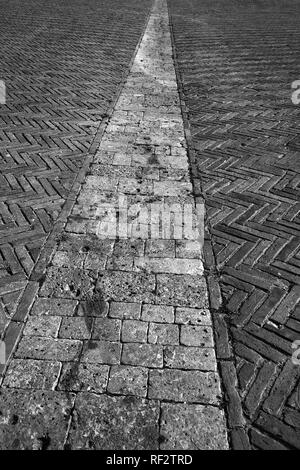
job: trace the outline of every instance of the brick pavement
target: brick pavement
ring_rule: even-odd
[[[56,233],[60,232],[73,203],[86,167],[91,159],[99,143],[99,138],[110,113],[119,88],[127,74],[130,61],[145,25],[152,0],[75,0],[68,2],[53,0],[38,2],[31,0],[10,0],[1,2],[0,31],[1,54],[0,59],[0,80],[6,82],[6,104],[0,104],[0,334],[5,331],[8,354],[19,332],[18,322],[30,305],[32,297],[36,291],[41,271],[47,262],[54,245]],[[16,321],[8,326],[12,318]]]
[[[271,449],[300,448],[299,376],[300,367],[291,361],[293,341],[300,340],[299,223],[299,128],[300,108],[291,103],[291,83],[300,78],[300,39],[299,35],[300,3],[292,0],[283,1],[201,0],[173,0],[169,2],[179,80],[181,84],[181,96],[185,103],[185,117],[189,132],[190,155],[195,195],[204,197],[207,211],[205,253],[205,268],[210,288],[210,299],[217,337],[217,354],[228,402],[228,421],[231,431],[231,443],[234,448]]]
[[[23,324],[21,338],[5,373],[1,391],[1,447],[26,449],[228,449],[223,399],[215,352],[213,331],[201,256],[202,200],[194,200],[190,179],[186,145],[173,61],[166,0],[156,0],[147,28],[129,75],[63,231],[57,238],[52,258],[46,269],[40,263],[32,282],[38,292],[27,318],[25,309],[17,311],[17,321]]]

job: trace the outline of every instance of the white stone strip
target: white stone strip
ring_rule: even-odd
[[[160,428],[162,449],[228,449],[228,443],[224,412],[219,407],[221,400],[220,378],[217,370],[211,318],[208,306],[207,285],[204,277],[201,252],[204,227],[204,207],[195,207],[189,172],[185,137],[173,60],[166,0],[156,0],[149,22],[128,78],[117,104],[88,176],[73,211],[75,218],[68,223],[67,231],[80,234],[94,234],[100,239],[113,240],[97,285],[110,306],[108,316],[122,320],[120,342],[121,346],[120,363],[114,358],[114,374],[121,374],[123,382],[122,393],[136,394],[150,400],[158,400],[161,408]],[[107,388],[110,393],[120,393],[116,380],[110,375]],[[143,388],[132,388],[132,374],[145,384]],[[101,358],[96,349],[88,354]]]

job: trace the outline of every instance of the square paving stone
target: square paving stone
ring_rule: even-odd
[[[63,392],[45,391],[32,391],[8,389],[3,388],[0,392],[0,447],[4,450],[62,450],[64,441],[66,437],[70,417],[75,398],[74,395]]]
[[[228,444],[225,419],[223,411],[216,407],[193,404],[178,404],[162,403],[161,430],[161,449],[166,450],[228,450]]]
[[[92,334],[92,339],[102,340],[107,341],[119,341],[120,339],[121,321],[117,319],[107,318],[96,318],[95,321]]]
[[[189,347],[183,346],[165,346],[164,351],[164,362],[166,367],[184,369],[193,369],[213,371],[216,370],[216,361],[214,349],[212,348]]]
[[[123,321],[122,330],[122,341],[125,342],[135,342],[140,343],[147,342],[148,323],[147,322],[143,322],[139,320],[125,320]]]
[[[124,397],[116,397],[104,395],[98,395],[83,393],[79,393],[76,400],[74,414],[67,443],[69,449],[76,450],[88,449],[103,450],[154,450],[158,449],[158,442],[159,432],[158,428],[159,412],[159,404],[155,401],[150,401],[132,396]]]
[[[9,387],[27,389],[34,389],[49,390],[53,389],[60,374],[61,364],[58,362],[54,362],[38,360],[24,359],[12,359],[6,372],[3,384],[5,387]]]
[[[110,271],[104,273],[97,283],[97,288],[101,289],[106,300],[111,300],[123,302],[129,301],[134,302],[153,302],[155,297],[155,276],[143,273],[141,274],[125,272]]]
[[[111,368],[108,386],[107,391],[114,394],[130,395],[134,395],[142,397],[145,397],[147,393],[148,369],[139,367],[123,366],[112,366]]]
[[[85,342],[83,351],[82,356],[82,362],[87,363],[95,363],[112,365],[120,363],[121,347],[121,343],[116,342],[102,341],[90,341]]]
[[[220,383],[218,375],[213,372],[187,371],[172,369],[164,369],[162,370],[150,370],[149,375],[149,398],[172,401],[183,402],[195,402],[209,404],[219,404],[221,397]]]
[[[92,317],[99,317],[103,318],[107,316],[109,307],[109,304],[103,299],[103,295],[101,291],[96,288],[90,297],[84,301],[80,301],[76,314],[77,316]]]
[[[202,308],[206,306],[207,302],[207,286],[204,277],[188,275],[157,274],[157,288],[156,303],[169,305]]]
[[[73,362],[63,364],[62,370],[57,389],[61,390],[78,392],[79,391],[86,391],[98,393],[102,393],[105,392],[107,384],[109,370],[109,366],[89,363],[83,363]]]

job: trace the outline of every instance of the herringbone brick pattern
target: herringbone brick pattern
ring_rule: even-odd
[[[97,131],[122,80],[144,27],[152,0],[74,0],[67,2],[56,0],[44,1],[0,0],[0,80],[5,81],[7,93],[6,105],[0,105],[0,333],[5,329],[14,311],[43,245],[67,198],[75,178],[89,152]]]
[[[245,420],[245,439],[237,445],[247,447],[248,438],[252,449],[269,449],[300,448],[299,376],[300,367],[291,362],[293,340],[300,340],[300,217],[299,185],[300,181],[300,108],[291,103],[291,83],[300,78],[300,3],[292,0],[243,1],[239,0],[191,0],[187,3],[182,0],[171,0],[169,4],[182,89],[187,108],[194,150],[190,153],[196,194],[205,196],[207,213],[206,267],[209,276],[219,279],[222,297],[220,303],[214,298],[216,322],[219,326],[227,323],[234,350],[234,362],[238,378],[239,396]],[[225,350],[219,356],[225,364],[232,359]]]

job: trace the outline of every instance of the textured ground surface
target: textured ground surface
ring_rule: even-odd
[[[95,149],[94,140],[99,126],[104,120],[124,74],[128,71],[129,63],[146,22],[151,0],[73,0],[69,2],[43,0],[39,1],[0,0],[0,33],[1,54],[0,59],[0,80],[5,80],[7,93],[6,105],[1,105],[0,124],[0,326],[2,333],[15,311],[18,303],[32,271],[54,222],[62,219],[70,209],[70,201],[77,189],[73,185],[79,170]],[[50,240],[47,249],[54,244]],[[30,295],[30,289],[25,296]]]
[[[300,108],[291,103],[291,82],[300,79],[300,3],[292,0],[222,0],[169,0],[180,78],[187,107],[193,147],[192,168],[196,194],[203,194],[206,201],[208,230],[205,251],[211,290],[211,297],[219,343],[218,355],[229,399],[229,425],[233,430],[232,435],[235,446],[265,449],[300,448],[299,378],[300,366],[292,363],[292,342],[300,339],[300,258],[299,203]],[[233,358],[226,339],[226,323],[233,346]],[[237,374],[239,395],[235,392],[235,369]],[[220,281],[221,296],[215,281]]]
[[[190,179],[185,138],[173,61],[166,0],[157,0],[131,70],[64,229],[57,239],[53,257],[38,282],[32,280],[30,286],[38,292],[27,319],[18,311],[18,319],[25,323],[18,345],[10,361],[2,383],[0,440],[2,448],[41,449],[228,449],[228,441],[220,379],[217,369],[211,316],[208,307],[208,297],[201,256],[202,205],[196,210]],[[116,228],[116,221],[123,221],[128,216],[127,222]]]
[[[232,448],[273,449],[300,448],[299,378],[300,366],[291,361],[293,341],[300,340],[299,182],[300,108],[291,102],[291,82],[300,79],[300,5],[296,0],[168,0],[176,62],[188,139],[194,198],[187,169],[187,156],[171,54],[165,2],[160,0],[117,106],[115,100],[144,27],[152,2],[131,0],[54,2],[0,0],[1,79],[7,83],[7,102],[0,110],[0,326],[8,354],[19,344],[10,360],[1,388],[0,440],[2,448],[126,448],[130,449],[227,448],[224,408]],[[108,201],[118,203],[121,192],[129,205],[168,202],[181,215],[182,204],[206,203],[205,282],[198,238],[182,241],[169,238],[145,240],[147,212],[133,207],[129,216],[132,240],[109,238],[102,231],[114,231],[114,218],[103,207]],[[174,217],[173,233],[183,228]],[[114,112],[104,137],[105,123],[114,108]],[[122,219],[122,210],[111,213]]]

